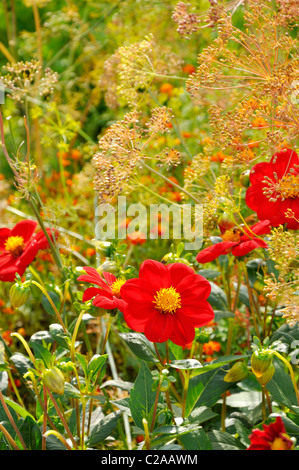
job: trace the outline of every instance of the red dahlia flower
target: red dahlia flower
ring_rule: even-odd
[[[285,427],[282,420],[280,416],[278,416],[275,421],[275,422],[268,425],[263,424],[263,430],[258,429],[254,429],[251,435],[249,436],[251,443],[247,450],[294,450],[294,443],[286,433]]]
[[[272,157],[270,162],[264,162],[256,164],[250,171],[250,178],[251,186],[247,189],[245,201],[248,207],[257,213],[259,220],[267,219],[270,220],[270,225],[274,227],[281,225],[286,224],[289,229],[298,230],[299,228],[299,156],[292,150],[286,149],[277,153]],[[296,218],[287,218],[285,215],[288,209],[294,212]]]
[[[76,279],[82,282],[88,282],[96,285],[100,287],[91,287],[85,290],[82,300],[85,301],[91,300],[94,296],[93,305],[103,309],[113,309],[118,308],[123,310],[126,304],[121,298],[120,291],[121,286],[125,283],[125,279],[118,279],[112,274],[107,272],[103,272],[104,280],[100,275],[96,269],[92,267],[83,267],[87,274],[83,274]]]
[[[195,334],[195,328],[208,324],[214,317],[213,309],[207,300],[211,290],[209,282],[203,277],[195,273],[193,269],[181,263],[175,263],[167,265],[153,260],[145,260],[140,268],[139,278],[129,279],[121,288],[121,297],[128,303],[123,311],[125,321],[130,328],[138,332],[143,332],[149,341],[161,343],[170,339],[173,343],[183,346],[193,341]]]
[[[269,220],[264,220],[250,227],[249,229],[243,227],[243,232],[239,229],[235,229],[227,230],[222,236],[223,241],[215,244],[204,249],[196,256],[196,260],[200,263],[207,263],[212,261],[221,255],[227,254],[230,252],[237,257],[245,255],[257,248],[268,248],[267,243],[258,236],[269,233],[271,229]]]
[[[7,228],[0,228],[0,281],[13,282],[17,273],[22,276],[28,266],[35,258],[39,250],[45,249],[49,247],[47,239],[43,231],[39,231],[34,237],[33,235],[37,225],[36,221],[24,220],[17,223],[11,230]]]

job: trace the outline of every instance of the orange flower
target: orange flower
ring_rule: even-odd
[[[184,64],[182,71],[190,75],[191,74],[195,73],[196,71],[196,69],[194,65],[190,64],[186,64],[185,66]]]
[[[211,356],[215,353],[213,352],[218,352],[221,350],[221,346],[219,342],[215,341],[209,341],[208,343],[204,343],[203,346],[203,353],[208,354],[206,355]]]
[[[160,92],[169,95],[167,96],[171,96],[172,94],[173,89],[173,85],[172,85],[169,83],[163,83],[160,88]]]
[[[9,346],[12,344],[11,331],[7,330],[2,333],[2,337],[6,344]]]
[[[127,235],[127,239],[134,245],[141,245],[145,243],[146,242],[146,238],[145,234],[142,233],[138,231],[136,231],[131,234],[129,234]]]
[[[261,117],[259,117],[255,118],[252,122],[252,127],[256,127],[260,128],[267,127],[268,125],[268,124],[265,119]]]

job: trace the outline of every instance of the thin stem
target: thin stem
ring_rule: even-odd
[[[50,398],[55,408],[57,413],[61,420],[67,433],[73,444],[76,449],[78,450],[78,446],[73,436],[65,419],[64,416],[59,407],[51,392],[48,388],[44,386],[46,390],[46,391]]]
[[[18,446],[17,444],[9,433],[1,423],[0,424],[0,430],[11,445],[12,446],[14,450],[21,450]]]
[[[105,349],[109,335],[110,329],[111,329],[111,325],[113,320],[113,318],[110,314],[109,317],[108,323],[106,329],[104,340],[102,345],[100,354],[103,355],[105,351]]]
[[[51,298],[46,290],[42,285],[35,281],[31,281],[31,283],[39,288],[43,293],[49,302],[53,309],[56,315],[59,322],[63,328],[63,329],[66,334],[68,333],[61,317],[60,314]]]
[[[1,389],[0,390],[0,400],[4,410],[10,422],[18,437],[19,438],[24,450],[27,450],[27,448],[22,436],[7,406],[3,395]]]

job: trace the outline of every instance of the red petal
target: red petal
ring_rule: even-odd
[[[214,312],[212,307],[207,301],[202,301],[193,306],[185,306],[184,304],[180,311],[184,316],[190,319],[195,327],[201,327],[206,325],[211,322],[214,318]]]
[[[203,264],[212,261],[221,255],[222,255],[226,254],[230,252],[232,247],[238,245],[238,242],[234,242],[227,241],[218,243],[206,248],[199,253],[196,257],[197,262]]]
[[[141,279],[135,278],[127,280],[125,284],[121,288],[120,292],[121,298],[127,302],[138,303],[146,301],[151,302],[154,300],[153,295],[148,293],[145,289],[147,287]]]
[[[111,273],[107,272],[103,272],[103,275],[105,279],[109,286],[110,286],[116,281],[116,277]]]
[[[171,286],[176,287],[186,276],[193,275],[194,273],[194,269],[184,264],[180,263],[173,263],[166,266],[170,274],[171,280]]]
[[[194,299],[199,297],[201,299],[207,299],[210,294],[211,290],[211,286],[209,282],[202,275],[194,274],[187,277],[181,281],[175,289],[181,294],[183,304],[191,302],[194,303]]]
[[[86,289],[83,294],[82,301],[84,302],[88,301],[100,293],[101,293],[101,289],[95,287],[91,287],[87,289]]]
[[[175,327],[174,316],[170,314],[163,314],[156,310],[152,317],[148,320],[146,324],[144,329],[144,333],[148,340],[157,343],[161,343],[166,341],[170,338]]]
[[[183,346],[190,343],[194,340],[195,334],[195,330],[193,322],[186,316],[181,312],[177,311],[175,315],[175,327],[171,336],[170,339],[172,342],[178,345]]]
[[[22,236],[24,240],[25,244],[26,243],[31,239],[34,232],[37,226],[37,222],[30,220],[22,220],[15,225],[11,231],[11,236]]]
[[[76,279],[80,282],[88,282],[99,286],[106,291],[106,292],[111,293],[111,289],[105,282],[99,274],[95,268],[89,267],[84,267],[83,269],[88,273],[83,275],[81,275]]]
[[[255,238],[255,239],[245,241],[241,243],[232,250],[233,255],[238,257],[243,256],[247,254],[255,249],[260,248],[268,248],[267,244],[264,240]]]
[[[280,179],[288,173],[289,173],[292,168],[298,172],[298,169],[295,168],[295,165],[299,165],[299,158],[295,151],[290,149],[285,149],[273,155],[270,162],[272,165],[274,170],[277,174],[278,178]]]
[[[147,260],[142,263],[139,273],[139,278],[145,281],[148,287],[148,290],[152,292],[156,292],[162,288],[170,286],[171,278],[167,267],[163,264],[154,260]]]

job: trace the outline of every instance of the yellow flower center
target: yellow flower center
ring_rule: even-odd
[[[125,279],[118,278],[116,281],[115,280],[111,286],[111,288],[113,295],[119,297],[120,295],[120,290],[122,286],[126,281]]]
[[[174,314],[177,309],[181,307],[181,297],[174,287],[170,287],[168,288],[162,288],[156,292],[153,303],[155,304],[155,308],[159,310],[160,312],[165,313],[169,313]]]
[[[281,437],[276,437],[271,445],[271,450],[290,450],[290,446],[287,444],[290,442],[288,438],[288,441],[287,441]],[[292,445],[291,447],[293,447]]]
[[[278,191],[282,200],[289,198],[292,198],[299,197],[299,175],[287,174],[289,175],[284,176],[279,182],[279,184]]]
[[[5,243],[5,250],[9,252],[14,256],[16,256],[16,257],[21,255],[23,251],[25,246],[23,237],[19,236],[10,236],[12,237],[8,237]]]
[[[225,231],[225,232],[222,236],[223,241],[227,241],[240,242],[241,237],[242,233],[239,229],[234,228],[234,229],[229,230]]]
[[[266,176],[264,182],[267,186],[263,188],[263,192],[270,201],[276,202],[278,197],[283,201],[286,199],[299,197],[299,175],[290,173],[282,177],[280,181],[275,173],[274,176],[275,181],[272,179]]]

